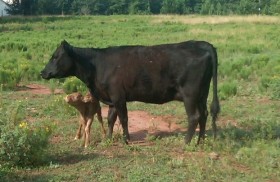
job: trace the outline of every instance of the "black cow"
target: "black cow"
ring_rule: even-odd
[[[185,138],[186,143],[190,143],[198,123],[200,127],[198,142],[205,137],[205,127],[208,114],[207,107],[207,99],[211,80],[213,76],[213,100],[211,105],[212,125],[215,137],[216,133],[216,125],[215,121],[220,109],[217,91],[217,54],[215,49],[210,43],[203,41],[189,41],[173,44],[167,44],[151,46],[119,46],[100,49],[94,48],[82,48],[74,47],[65,41],[63,41],[53,54],[49,62],[41,72],[41,76],[45,79],[58,78],[62,78],[70,76],[75,76],[85,83],[93,95],[102,102],[110,106],[108,117],[108,137],[111,138],[115,121],[118,114],[123,129],[123,133],[125,141],[129,140],[128,124],[127,107],[126,102],[133,101],[139,101],[147,103],[161,104],[175,100],[184,102],[185,109],[188,116],[188,132]]]

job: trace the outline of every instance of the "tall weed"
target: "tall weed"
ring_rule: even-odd
[[[41,164],[46,161],[47,156],[46,151],[47,145],[48,147],[49,138],[52,132],[52,127],[49,122],[39,123],[30,123],[24,120],[24,107],[19,103],[16,105],[12,105],[3,107],[1,105],[0,122],[0,160],[3,166],[18,166],[22,167],[31,166],[36,166]]]
[[[74,77],[70,77],[72,78],[66,79],[66,80],[63,84],[63,89],[65,93],[70,94],[68,93],[78,92],[85,93],[87,90],[87,88],[83,82],[78,79]]]
[[[237,82],[235,81],[227,81],[229,82],[225,82],[221,84],[220,83],[219,90],[219,97],[223,100],[227,99],[228,97],[235,96],[237,93]]]

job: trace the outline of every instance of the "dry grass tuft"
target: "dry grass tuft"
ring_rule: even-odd
[[[280,24],[280,18],[276,16],[260,16],[258,15],[240,16],[235,15],[231,16],[209,16],[189,15],[184,16],[176,15],[157,15],[152,18],[154,18],[153,22],[156,23],[162,23],[169,22],[189,24],[214,24],[235,23],[256,23],[275,24]]]

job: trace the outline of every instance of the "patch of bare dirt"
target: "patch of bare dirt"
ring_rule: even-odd
[[[219,125],[219,127],[223,127],[230,126],[238,127],[238,123],[237,120],[236,120],[233,118],[229,116],[219,116],[218,121],[216,121],[217,125]]]
[[[48,94],[52,94],[51,88],[50,90],[48,87],[42,85],[36,84],[29,84],[27,85],[22,85],[18,86],[16,90],[20,92],[26,92],[34,94],[44,94],[44,95]],[[54,94],[59,94],[64,93],[62,89],[55,89],[54,92]]]
[[[129,131],[131,139],[131,142],[140,142],[145,141],[147,136],[151,136],[152,135],[158,137],[162,137],[174,134],[175,133],[185,132],[187,129],[175,123],[176,120],[177,119],[171,116],[155,116],[148,113],[144,111],[128,111],[129,127]],[[122,134],[122,128],[119,119],[117,119],[117,120],[114,127],[114,133],[118,132]],[[102,114],[103,118],[106,118],[108,113],[108,107],[103,107],[102,110]]]

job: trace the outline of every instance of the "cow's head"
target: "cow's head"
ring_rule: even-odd
[[[41,75],[43,79],[60,78],[68,77],[69,76],[73,76],[74,68],[74,63],[73,58],[71,58],[72,47],[69,43],[64,40],[65,41],[62,41],[60,46],[56,49],[48,63],[45,67],[41,72]]]

